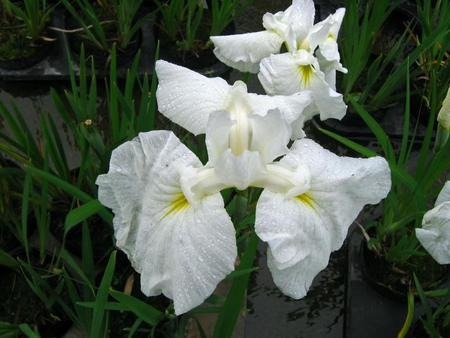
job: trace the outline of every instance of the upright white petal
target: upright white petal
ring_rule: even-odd
[[[289,23],[289,27],[287,39],[287,42],[290,47],[289,51],[293,52],[299,49],[304,49],[310,51],[310,44],[308,38],[308,36],[313,25],[315,14],[314,2],[311,0],[293,0],[292,4],[284,13]]]
[[[342,94],[335,92],[325,80],[322,72],[316,58],[304,50],[299,50],[293,54],[287,53],[272,55],[261,62],[260,69],[258,77],[266,92],[270,95],[290,95],[307,90],[311,91],[313,96],[314,104],[322,120],[329,118],[341,119],[345,115],[347,107],[343,100]]]
[[[221,78],[209,78],[188,69],[159,59],[156,63],[156,72],[159,82],[156,94],[159,111],[165,116],[171,120],[196,135],[205,133],[209,115],[212,111],[223,109],[223,104],[228,93],[231,87]]]
[[[289,124],[283,120],[278,109],[269,110],[265,116],[261,116],[256,114],[249,115],[252,125],[252,135],[249,149],[253,151],[257,151],[260,155],[265,163],[273,162],[276,158],[286,154],[290,150],[286,147],[289,142],[291,134],[291,129]]]
[[[229,136],[231,128],[236,124],[236,121],[232,120],[229,113],[225,110],[211,112],[206,132],[205,141],[208,153],[208,167],[213,167],[218,159],[224,152],[228,150],[230,146],[229,141]]]
[[[179,141],[170,131],[154,131],[140,134],[137,138],[118,147],[113,153],[108,174],[100,175],[96,182],[99,186],[99,200],[114,211],[114,228],[117,241],[116,245],[127,254],[134,267],[141,275],[141,286],[143,293],[149,296],[162,293],[174,300],[175,314],[182,314],[200,304],[212,293],[219,282],[234,269],[236,250],[234,227],[224,208],[220,193],[205,196],[197,204],[191,204],[186,198],[180,183],[185,172],[192,168],[200,168],[201,164],[194,154]]]
[[[391,185],[390,172],[387,162],[379,157],[366,159],[339,157],[306,138],[294,142],[290,152],[280,162],[295,168],[300,165],[306,165],[310,172],[310,189],[299,195],[292,197],[287,195],[264,190],[257,204],[255,229],[259,237],[268,243],[270,248],[269,265],[275,282],[284,293],[298,299],[305,295],[315,275],[326,266],[331,252],[340,248],[347,234],[348,228],[366,204],[376,204],[388,194]]]
[[[280,49],[284,39],[274,31],[270,30],[265,31],[255,32],[223,36],[212,36],[211,40],[215,46],[214,53],[219,60],[225,64],[242,72],[258,73],[259,68],[259,64],[262,59],[272,54],[280,52]]]

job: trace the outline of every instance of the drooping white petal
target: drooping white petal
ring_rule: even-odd
[[[165,116],[182,127],[196,135],[205,133],[208,120],[210,113],[216,110],[224,109],[223,103],[231,87],[221,78],[209,78],[188,69],[159,59],[156,63],[156,71],[159,83],[156,94],[159,111]]]
[[[245,190],[254,182],[259,180],[267,174],[266,165],[258,152],[246,150],[239,156],[232,154],[231,150],[228,150],[223,153],[217,161],[214,168],[217,179],[226,186],[233,186],[240,190]]]
[[[267,190],[263,191],[257,204],[255,229],[261,240],[268,242],[272,257],[269,263],[274,280],[283,292],[295,298],[299,298],[305,295],[315,275],[326,266],[331,252],[340,248],[346,236],[349,227],[366,204],[376,204],[389,193],[391,183],[389,167],[386,161],[380,157],[365,159],[338,157],[311,140],[302,139],[294,142],[290,152],[280,162],[294,168],[300,164],[308,166],[310,173],[310,189],[302,194],[293,197]]]
[[[450,264],[450,201],[440,204],[426,213],[423,218],[422,224],[422,228],[416,228],[416,236],[422,245],[439,264]]]
[[[347,106],[344,103],[342,95],[334,91],[325,81],[323,72],[321,70],[316,58],[304,50],[299,50],[293,54],[287,53],[272,55],[261,62],[258,77],[266,92],[270,95],[289,95],[306,90],[311,90],[316,108],[322,120],[329,118],[341,119],[345,115]]]
[[[137,138],[118,147],[113,153],[108,174],[100,175],[96,182],[99,186],[99,199],[105,205],[113,209],[114,215],[114,229],[118,247],[126,252],[135,269],[141,274],[141,289],[148,296],[163,293],[174,300],[175,314],[181,314],[200,304],[212,293],[219,282],[234,269],[236,250],[234,228],[230,219],[224,208],[220,193],[205,196],[196,204],[189,203],[184,194],[180,183],[185,172],[192,168],[200,168],[201,164],[194,154],[179,141],[170,131],[154,131],[140,134]]]
[[[211,41],[215,44],[214,53],[218,59],[227,65],[240,71],[243,72],[257,73],[259,69],[259,64],[262,59],[270,55],[279,52],[284,39],[274,31],[268,30],[265,31],[255,32],[225,36],[212,36]]]

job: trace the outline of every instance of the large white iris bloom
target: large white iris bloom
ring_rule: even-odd
[[[221,79],[210,79],[184,68],[159,60],[155,66],[159,81],[157,96],[160,111],[166,116],[195,134],[205,133],[209,160],[205,166],[169,131],[154,131],[140,134],[137,138],[120,146],[113,152],[108,174],[98,176],[99,200],[115,212],[114,227],[117,246],[127,254],[134,267],[141,275],[142,291],[149,296],[163,293],[174,301],[175,314],[182,314],[197,306],[212,293],[218,283],[233,270],[236,257],[235,232],[219,191],[231,187],[242,190],[252,186],[264,189],[257,204],[255,230],[259,237],[269,244],[269,267],[276,283],[285,294],[298,298],[305,295],[313,279],[327,264],[330,253],[342,245],[348,228],[365,204],[377,203],[386,196],[390,188],[390,170],[383,158],[357,159],[336,156],[312,141],[304,138],[295,141],[290,149],[286,146],[294,134],[302,134],[301,126],[305,118],[304,108],[311,102],[311,93],[307,91],[284,97],[249,94],[244,83],[239,81],[231,86]]]
[[[284,44],[290,53],[300,49],[313,53],[318,46],[322,51],[322,59],[338,64],[334,67],[343,70],[339,62],[340,57],[338,51],[336,39],[345,12],[344,8],[338,9],[335,14],[331,15],[323,21],[314,25],[315,8],[312,0],[293,0],[292,5],[285,10],[275,14],[267,13],[263,16],[263,23],[264,31],[232,35],[224,36],[214,36],[210,38],[215,46],[214,52],[218,59],[230,66],[243,72],[257,73],[259,69],[259,62],[270,55],[280,53],[281,46]]]
[[[422,245],[439,264],[450,264],[450,181],[447,181],[436,200],[434,208],[425,213],[422,223],[422,228],[416,228],[416,236]]]

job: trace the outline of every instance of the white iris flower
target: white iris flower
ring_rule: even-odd
[[[314,104],[309,108],[314,114],[319,113],[322,120],[329,118],[341,119],[345,115],[347,107],[344,102],[342,95],[336,92],[336,70],[346,73],[347,71],[340,62],[340,57],[336,40],[346,9],[341,8],[324,20],[314,25],[315,8],[312,0],[294,0],[291,6],[285,11],[274,14],[266,13],[263,18],[263,25],[266,31],[226,36],[210,37],[215,46],[214,52],[218,59],[228,65],[241,71],[259,72],[258,77],[268,95],[289,95],[306,90],[311,90],[314,98]],[[283,43],[288,52],[279,54]]]
[[[416,228],[416,236],[422,245],[439,264],[450,264],[450,181],[447,181],[436,200],[434,208],[425,213],[422,223],[422,228]]]
[[[219,282],[233,270],[237,254],[234,226],[224,208],[222,196],[217,192],[205,191],[201,199],[193,201],[187,200],[192,193],[184,191],[183,181],[190,177],[192,171],[202,167],[201,163],[192,152],[179,141],[174,134],[168,131],[153,131],[146,133],[142,133],[135,139],[123,144],[113,151],[108,174],[98,176],[96,183],[99,187],[99,201],[114,211],[114,227],[117,247],[126,253],[136,271],[141,274],[141,286],[143,293],[149,296],[163,294],[174,300],[175,314],[182,314],[200,304],[212,293]],[[209,181],[205,175],[204,180]],[[209,190],[211,185],[207,184]]]
[[[310,90],[287,96],[267,96],[247,93],[246,85],[239,81],[230,87],[223,79],[206,77],[184,68],[159,60],[155,66],[159,81],[157,97],[160,112],[173,121],[195,134],[205,133],[209,160],[205,166],[170,131],[154,131],[139,134],[137,138],[122,145],[113,152],[108,173],[98,176],[99,200],[115,212],[114,227],[117,246],[127,254],[134,267],[141,275],[142,291],[149,296],[162,293],[174,300],[175,314],[182,314],[200,304],[212,293],[219,282],[233,270],[237,254],[234,227],[225,209],[219,190],[231,187],[242,190],[252,186],[264,189],[257,203],[255,229],[258,236],[269,244],[269,267],[276,283],[284,293],[295,298],[303,298],[317,273],[327,266],[330,253],[342,245],[349,227],[365,204],[375,204],[387,195],[390,188],[390,172],[387,162],[383,158],[357,159],[336,156],[312,141],[304,138],[295,141],[289,150],[287,146],[290,140],[303,136],[302,125],[310,117],[307,108],[313,98]]]

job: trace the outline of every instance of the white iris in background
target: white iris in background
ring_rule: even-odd
[[[422,245],[439,264],[450,264],[450,181],[447,181],[440,193],[436,201],[434,208],[425,213],[422,223],[422,228],[416,228],[416,236]]]
[[[346,107],[342,95],[336,92],[336,70],[346,73],[347,71],[340,62],[340,58],[337,42],[337,37],[346,9],[341,8],[324,20],[314,25],[315,8],[312,0],[294,0],[291,6],[283,12],[279,12],[275,14],[267,13],[263,16],[263,25],[266,31],[226,36],[210,37],[215,46],[214,52],[218,59],[228,65],[241,71],[259,72],[258,77],[268,95],[289,95],[311,89],[314,102],[308,109],[310,115],[320,114],[322,120],[329,118],[341,119],[346,113]],[[279,54],[283,43],[288,52]]]

